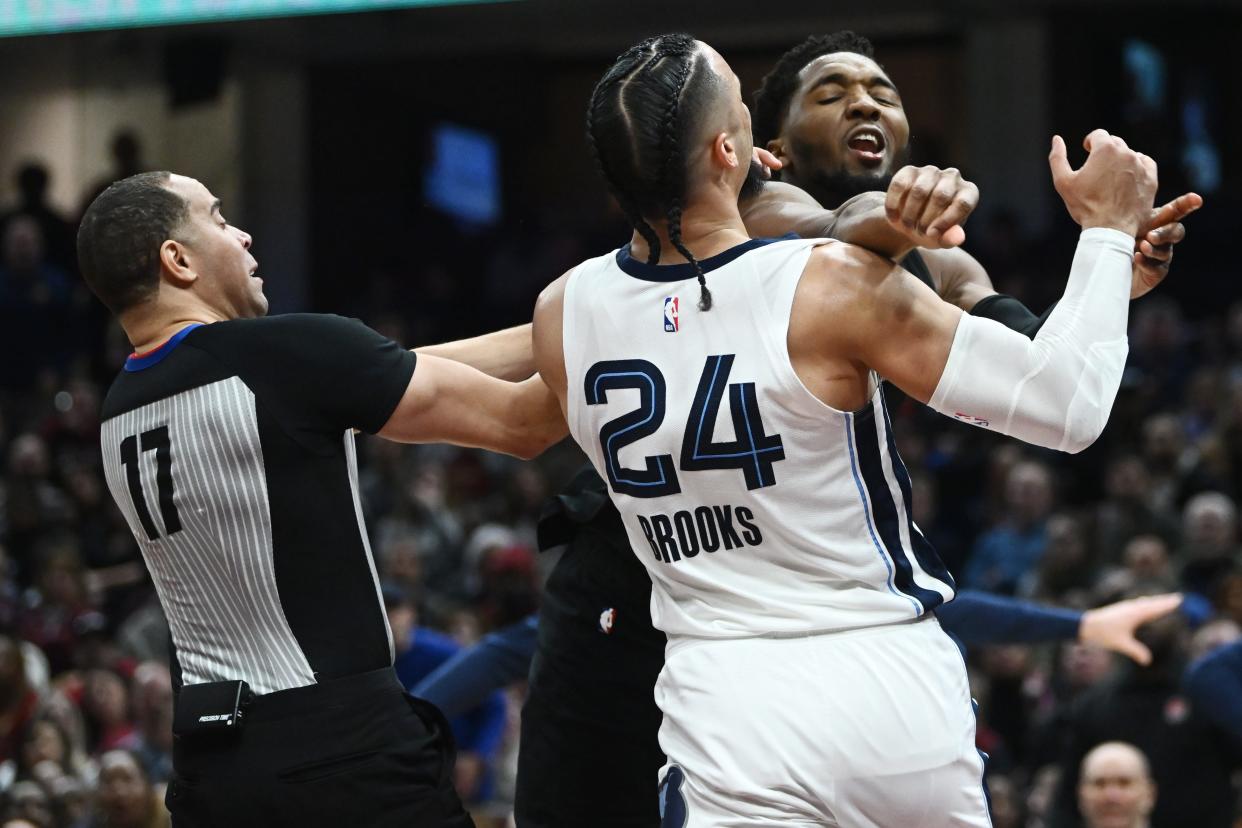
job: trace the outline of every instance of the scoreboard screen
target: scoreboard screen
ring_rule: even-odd
[[[0,37],[56,33],[96,29],[115,29],[200,22],[412,8],[490,2],[495,0],[0,0]]]

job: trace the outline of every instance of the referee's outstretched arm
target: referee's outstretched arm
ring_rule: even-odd
[[[492,450],[529,460],[566,436],[568,429],[556,397],[538,374],[521,382],[510,382],[491,377],[470,366],[420,352],[414,373],[399,403],[379,433],[381,437],[401,442],[418,443],[440,442]]]
[[[420,357],[430,355],[469,365],[490,376],[505,380],[516,381],[527,379],[535,373],[532,344],[532,325],[527,323],[467,339],[414,348],[415,353]]]

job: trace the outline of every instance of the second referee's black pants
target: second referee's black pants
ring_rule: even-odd
[[[165,798],[176,828],[219,828],[335,826],[366,828],[474,828],[452,786],[454,751],[447,723],[436,708],[405,693],[391,668],[258,697],[246,712],[244,728],[228,737],[178,737],[174,750],[174,775]]]

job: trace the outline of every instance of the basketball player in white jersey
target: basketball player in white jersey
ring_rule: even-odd
[[[588,114],[590,139],[610,188],[636,230],[630,245],[574,268],[544,291],[535,313],[536,363],[564,406],[571,432],[608,482],[631,542],[653,578],[652,620],[670,639],[656,695],[664,716],[659,739],[668,758],[660,788],[663,825],[687,828],[773,825],[924,828],[989,825],[967,680],[960,654],[929,612],[953,595],[952,580],[910,518],[910,480],[895,448],[877,377],[882,376],[941,412],[1041,445],[1077,452],[1095,440],[1107,420],[1123,369],[1133,238],[1155,195],[1155,164],[1101,130],[1087,137],[1088,163],[1074,173],[1057,138],[1052,157],[1054,180],[1072,215],[1084,228],[1064,297],[1034,340],[949,305],[892,262],[848,245],[818,240],[750,240],[736,205],[752,152],[749,117],[736,77],[715,50],[683,34],[647,40],[622,55],[595,88]]]

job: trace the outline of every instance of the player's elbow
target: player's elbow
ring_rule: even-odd
[[[531,459],[541,454],[549,448],[561,442],[568,434],[568,429],[563,419],[558,416],[556,419],[549,423],[549,427],[541,434],[536,450],[527,459]]]
[[[567,429],[563,420],[558,417],[554,420],[542,423],[536,428],[526,431],[515,437],[510,454],[523,460],[532,460],[540,455],[549,448],[562,440],[567,435]]]
[[[544,452],[551,444],[543,441],[528,439],[514,445],[508,453],[517,458],[526,461],[533,460]]]

